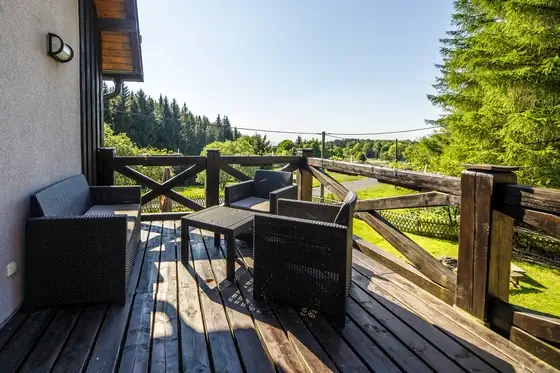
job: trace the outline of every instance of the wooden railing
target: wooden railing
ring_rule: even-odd
[[[142,205],[163,195],[194,211],[219,204],[219,174],[222,170],[240,181],[251,180],[249,176],[231,165],[264,166],[285,164],[282,170],[296,172],[299,200],[312,200],[313,177],[341,200],[349,191],[324,171],[376,178],[380,182],[400,186],[417,192],[402,196],[357,201],[356,215],[398,250],[408,261],[401,260],[355,235],[354,247],[447,303],[461,308],[522,347],[554,366],[560,367],[560,319],[511,305],[509,301],[509,288],[514,220],[518,220],[554,237],[560,238],[560,191],[522,186],[516,184],[515,168],[483,165],[468,165],[460,178],[368,165],[313,158],[311,150],[302,150],[295,156],[221,156],[217,150],[208,150],[206,156],[169,156],[125,157],[116,155],[114,149],[102,148],[99,152],[99,180],[102,185],[114,184],[116,172],[121,173],[149,189],[142,197]],[[379,212],[383,210],[424,208],[460,204],[460,229],[457,273],[448,268],[383,217]],[[200,172],[206,172],[204,205],[172,190]],[[133,169],[133,165],[156,166],[190,166],[164,183],[156,181]],[[143,214],[144,220],[177,219],[186,212],[158,214]]]

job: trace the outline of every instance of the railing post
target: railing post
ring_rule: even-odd
[[[205,206],[206,208],[220,204],[219,203],[219,185],[220,163],[220,154],[219,150],[213,149],[208,149],[206,153],[206,170],[205,193]]]
[[[97,150],[97,184],[100,186],[104,186],[115,185],[115,172],[114,159],[116,155],[116,149],[111,147],[102,147]]]
[[[509,282],[514,222],[512,218],[496,210],[495,207],[501,197],[496,186],[500,184],[515,184],[517,180],[516,175],[512,172],[519,168],[512,167],[485,165],[466,165],[466,170],[461,173],[461,208],[458,265],[457,274],[456,305],[481,320],[486,321],[488,317],[488,306],[490,296],[507,302],[509,297]]]
[[[311,201],[312,197],[312,183],[313,177],[311,173],[307,170],[308,165],[307,162],[307,158],[313,155],[312,149],[303,149],[298,151],[297,155],[302,157],[300,167],[296,173],[296,177],[298,189],[298,199],[301,200]]]

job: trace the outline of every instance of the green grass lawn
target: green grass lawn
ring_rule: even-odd
[[[560,285],[560,270],[545,266],[525,262],[513,261],[513,263],[526,271],[526,277],[520,281],[519,287],[510,284],[510,303],[525,307],[534,310],[560,316]],[[436,258],[443,256],[458,257],[458,244],[454,242],[415,235],[406,233],[406,235]],[[354,218],[354,233],[362,238],[404,260],[405,257],[363,221]],[[409,194],[413,191],[384,184],[378,184],[372,187],[356,192],[361,199],[371,198],[377,198]]]

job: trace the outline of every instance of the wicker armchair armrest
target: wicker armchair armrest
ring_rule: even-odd
[[[133,204],[141,204],[141,186],[91,186],[90,190],[94,204],[101,205]]]
[[[270,202],[270,213],[277,214],[277,203],[279,199],[288,199],[297,200],[297,192],[298,190],[297,185],[291,185],[284,187],[271,192],[270,192],[269,196]]]
[[[25,261],[26,265],[25,280],[26,302],[33,306],[38,306],[110,299],[118,299],[125,290],[125,273],[127,234],[127,217],[123,215],[88,215],[86,216],[63,216],[31,218],[27,220]],[[93,288],[91,284],[96,284]]]
[[[279,199],[277,203],[277,215],[286,216],[297,218],[308,219],[326,222],[334,222],[335,219],[341,207],[337,205],[328,204],[297,200]]]
[[[225,206],[229,206],[230,204],[243,199],[250,197],[252,194],[253,188],[253,184],[254,184],[252,180],[242,182],[226,186],[224,192]]]

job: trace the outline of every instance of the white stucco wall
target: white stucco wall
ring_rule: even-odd
[[[25,220],[28,214],[29,194],[45,186],[64,178],[81,172],[79,64],[79,45],[78,0],[0,0],[0,323],[7,318],[23,299],[22,281],[25,269],[23,261]],[[75,57],[71,62],[64,64],[57,63],[46,54],[48,31],[58,34],[74,49]],[[6,265],[13,260],[17,261],[19,271],[12,277],[6,278]]]

